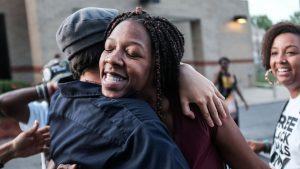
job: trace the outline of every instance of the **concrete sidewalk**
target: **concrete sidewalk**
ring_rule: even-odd
[[[243,88],[240,89],[245,99],[249,106],[254,105],[260,104],[271,103],[280,101],[284,101],[289,99],[289,93],[287,89],[285,87],[276,85],[278,86],[276,86],[271,88],[263,87]],[[236,97],[238,101],[238,105],[241,107],[244,107],[244,105],[240,98],[239,98],[237,94],[236,93]]]

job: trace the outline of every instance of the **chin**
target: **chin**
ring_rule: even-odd
[[[112,92],[102,91],[103,95],[110,98],[117,98],[122,97],[122,94],[114,92]]]

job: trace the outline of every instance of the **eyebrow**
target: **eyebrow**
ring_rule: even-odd
[[[289,48],[294,47],[298,49],[298,46],[294,45],[289,45],[285,48]]]
[[[135,40],[131,40],[131,41],[125,43],[128,45],[133,45],[131,44],[139,46],[143,48],[146,48],[146,46],[141,43],[140,42]],[[116,40],[112,38],[108,38],[106,39],[111,41],[116,42]]]
[[[284,48],[290,48],[294,47],[298,49],[299,49],[298,46],[294,45],[289,45]],[[279,47],[273,47],[272,45],[271,49],[277,49]]]

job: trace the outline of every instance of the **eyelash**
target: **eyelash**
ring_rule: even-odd
[[[128,56],[134,58],[139,57],[139,55],[135,52],[129,52],[129,50],[127,50],[125,51]]]
[[[291,56],[297,54],[297,52],[286,52],[285,55]],[[271,54],[271,57],[279,54],[277,53],[279,52],[271,52],[270,56]]]
[[[131,58],[138,58],[139,56],[140,55],[135,52],[131,52],[133,53],[129,52],[129,50],[125,50],[126,55],[130,57]],[[103,50],[108,53],[110,53],[115,49],[106,48]]]

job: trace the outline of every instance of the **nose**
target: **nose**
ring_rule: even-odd
[[[105,61],[107,63],[114,65],[123,66],[124,64],[123,59],[122,52],[118,51],[113,51],[113,52],[106,56]]]
[[[276,62],[278,63],[282,63],[280,64],[285,63],[287,62],[287,57],[285,53],[284,52],[280,52],[276,58]]]

